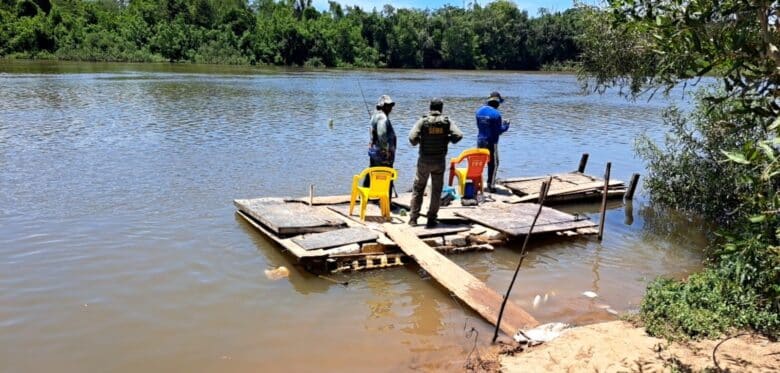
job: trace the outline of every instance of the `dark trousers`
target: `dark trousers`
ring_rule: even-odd
[[[488,171],[487,184],[490,189],[494,188],[495,186],[497,171],[499,163],[498,144],[493,144],[485,142],[478,142],[478,148],[488,149],[490,153],[490,159],[488,163]]]
[[[432,185],[430,197],[430,203],[427,215],[429,221],[436,220],[440,204],[445,168],[445,158],[427,159],[422,157],[418,159],[415,181],[413,185],[410,219],[415,220],[419,217],[425,188],[429,177]]]
[[[369,167],[378,167],[380,166],[393,168],[393,163],[383,163],[377,162],[372,159],[370,159],[370,163]],[[394,188],[394,184],[392,180],[390,183],[390,188],[388,192],[389,199],[392,204],[392,196],[393,196],[392,192]],[[367,187],[366,188],[370,187],[370,175],[368,175],[364,178],[363,183],[363,187]]]

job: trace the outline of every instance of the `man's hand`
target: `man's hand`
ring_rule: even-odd
[[[510,122],[506,120],[504,120],[503,123],[505,126],[509,126],[510,124]]]

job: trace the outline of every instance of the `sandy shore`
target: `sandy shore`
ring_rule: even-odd
[[[764,337],[747,334],[725,340],[711,340],[682,343],[671,343],[665,340],[648,336],[643,328],[637,328],[624,321],[615,321],[574,328],[569,330],[554,341],[511,355],[501,355],[499,358],[501,370],[507,372],[610,372],[701,371],[707,369],[738,372],[780,372],[780,342],[771,342]],[[715,356],[713,361],[713,351],[719,343]]]

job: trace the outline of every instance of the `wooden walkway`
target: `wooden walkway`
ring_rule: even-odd
[[[419,239],[408,226],[397,224],[385,224],[385,230],[390,238],[398,244],[402,251],[414,260],[438,282],[485,319],[492,324],[496,324],[503,297],[490,288],[471,274],[439,253]],[[537,320],[521,308],[510,301],[506,306],[501,324],[501,330],[509,336],[514,336],[518,330],[535,327],[539,324]]]

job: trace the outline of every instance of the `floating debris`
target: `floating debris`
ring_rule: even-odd
[[[589,298],[595,298],[599,296],[594,292],[590,291],[586,291],[581,294]]]
[[[541,302],[541,296],[537,294],[534,298],[533,303],[533,308],[536,309]]]
[[[618,312],[610,307],[611,308],[606,308],[606,310],[607,312],[616,316],[618,315]]]
[[[562,323],[557,322],[553,323],[548,323],[529,330],[524,330],[518,331],[514,337],[515,341],[522,344],[527,343],[532,346],[553,340],[562,334],[569,325]]]
[[[548,293],[545,293],[543,301],[544,301],[545,304],[548,300]]]
[[[271,280],[277,280],[288,277],[290,273],[288,269],[284,266],[280,266],[280,267],[273,269],[266,269],[264,272],[267,278]]]

